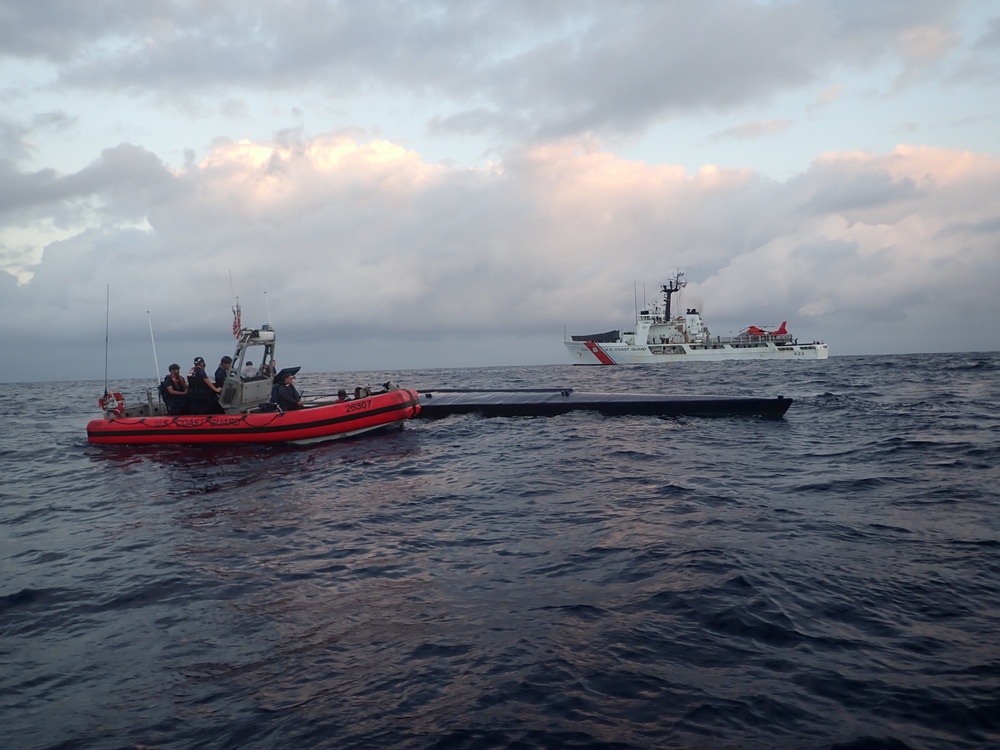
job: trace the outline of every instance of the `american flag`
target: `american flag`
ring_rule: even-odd
[[[241,311],[238,301],[236,305],[233,309],[234,316],[233,329],[233,334],[235,338],[239,339],[241,330]]]

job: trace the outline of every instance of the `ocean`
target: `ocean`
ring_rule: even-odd
[[[427,750],[498,748],[839,748],[1000,748],[1000,353],[833,357],[829,361],[580,368],[555,366],[299,375],[305,397],[389,379],[415,389],[564,387],[600,391],[793,397],[784,419],[612,417],[580,412],[557,417],[487,418],[471,415],[408,422],[402,430],[309,447],[115,448],[88,446],[85,433],[103,382],[8,384],[0,397],[4,426],[0,436],[0,747],[13,749],[388,748]],[[111,382],[129,398],[149,383]]]

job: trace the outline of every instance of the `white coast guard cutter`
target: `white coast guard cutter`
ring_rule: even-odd
[[[666,284],[661,285],[663,300],[639,312],[634,330],[621,332],[617,330],[587,335],[574,335],[564,341],[574,365],[618,365],[674,362],[772,359],[779,360],[821,360],[829,357],[829,347],[825,342],[815,341],[801,344],[786,328],[786,321],[773,330],[751,325],[735,336],[712,336],[696,308],[687,309],[684,315],[671,316],[671,297],[687,284],[681,281],[683,274],[679,272]]]

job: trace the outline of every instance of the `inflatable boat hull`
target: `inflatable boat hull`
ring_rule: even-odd
[[[350,401],[329,403],[292,411],[255,412],[232,414],[179,416],[115,417],[92,420],[87,426],[88,440],[91,444],[114,445],[279,443],[288,442],[301,444],[342,438],[401,425],[403,421],[416,417],[420,409],[418,393],[407,389],[401,389]]]

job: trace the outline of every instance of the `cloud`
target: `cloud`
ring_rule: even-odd
[[[930,27],[913,27],[905,29],[898,34],[897,43],[902,61],[908,66],[924,66],[942,59],[957,46],[960,38],[956,31],[940,27],[932,26]]]
[[[0,157],[0,161],[17,162],[24,160],[30,154],[30,148],[26,140],[28,128],[9,119],[0,117],[0,153],[6,157]]]
[[[793,125],[793,120],[768,120],[744,123],[712,134],[710,140],[715,141],[730,139],[754,139],[780,133]]]
[[[955,128],[962,128],[986,123],[990,123],[996,119],[992,116],[986,115],[967,115],[969,116],[962,117],[950,123],[949,126]]]
[[[973,45],[973,49],[978,52],[982,52],[990,54],[996,54],[1000,53],[1000,16],[995,16],[988,24],[984,33],[979,36]]]
[[[0,219],[6,224],[24,224],[42,218],[50,218],[60,225],[84,224],[92,214],[102,221],[143,219],[154,202],[165,197],[164,192],[174,187],[173,178],[158,157],[141,148],[126,144],[107,150],[90,165],[74,174],[63,176],[50,169],[22,173],[12,165],[0,163]]]
[[[934,27],[913,27],[902,30],[897,36],[896,44],[903,69],[896,79],[892,87],[892,93],[898,93],[915,82],[937,63],[941,62],[951,52],[959,46],[960,34],[955,30],[936,26]]]
[[[35,114],[28,122],[19,122],[13,119],[0,117],[0,152],[3,156],[0,159],[12,163],[20,163],[31,159],[34,149],[32,143],[33,136],[41,132],[64,132],[75,126],[77,119],[61,111],[47,111]]]
[[[306,343],[302,363],[314,369],[365,369],[369,363],[395,360],[395,367],[472,365],[461,346],[442,346],[442,341],[542,338],[548,362],[560,362],[563,327],[588,331],[628,323],[634,281],[657,283],[678,267],[688,271],[687,300],[703,308],[714,331],[786,319],[801,337],[826,336],[840,353],[870,349],[927,350],[929,343],[917,325],[933,299],[935,314],[962,328],[970,346],[1000,345],[994,322],[999,318],[994,282],[999,275],[1000,160],[988,155],[905,145],[888,154],[826,153],[806,171],[780,183],[750,172],[707,167],[692,175],[675,166],[654,166],[615,157],[592,139],[572,139],[508,151],[501,161],[480,169],[443,168],[394,143],[327,135],[286,144],[221,140],[207,158],[180,171],[168,170],[154,153],[126,144],[104,151],[92,164],[73,174],[5,172],[0,183],[17,187],[23,215],[78,225],[69,236],[46,245],[31,282],[17,286],[4,274],[0,312],[18,321],[14,349],[61,351],[88,330],[96,343],[103,325],[106,285],[113,289],[116,325],[137,347],[147,332],[144,311],[152,312],[160,335],[176,349],[196,341],[226,348],[231,272],[249,321],[264,319],[263,294],[286,336]],[[865,320],[904,321],[892,342],[874,341]],[[100,352],[91,352],[88,373],[99,375]],[[16,221],[9,212],[0,227],[0,238]],[[947,299],[941,289],[962,290],[960,298]],[[0,370],[0,378],[16,378],[21,371]],[[10,264],[10,243],[0,249]]]
[[[61,111],[48,111],[35,114],[32,119],[32,123],[35,128],[49,130],[57,132],[64,131],[72,127],[78,122],[78,118]]]
[[[809,111],[815,111],[829,106],[841,97],[846,88],[845,84],[833,84],[823,89],[817,98],[809,107]]]
[[[476,135],[498,131],[509,133],[530,133],[530,123],[522,117],[506,115],[493,109],[477,108],[460,112],[444,117],[433,117],[428,124],[428,131],[435,135],[446,135],[455,134],[464,135],[471,134]]]
[[[818,0],[762,4],[751,0],[644,3],[533,3],[495,0],[471,4],[388,1],[373,3],[331,2],[275,3],[263,0],[223,0],[211,3],[96,1],[84,7],[69,0],[44,0],[10,6],[0,37],[0,47],[10,59],[42,60],[54,67],[61,88],[152,96],[185,109],[203,95],[234,101],[247,92],[310,91],[341,100],[364,94],[404,92],[435,108],[430,128],[518,135],[528,132],[543,140],[587,133],[635,133],[679,113],[730,110],[823,80],[832,68],[868,69],[894,58],[903,66],[903,81],[953,51],[959,0],[888,0],[876,4]]]
[[[985,30],[969,47],[956,71],[949,77],[948,82],[952,84],[960,83],[965,84],[979,82],[995,86],[1000,79],[1000,16],[995,16],[985,26]]]
[[[0,25],[0,47],[6,56],[46,59],[57,64],[68,64],[79,57],[82,51],[99,47],[104,40],[156,32],[157,19],[165,9],[162,3],[132,3],[119,0],[94,0],[85,4],[67,0],[38,0],[30,3],[5,3],[3,9],[3,21]],[[172,10],[180,14],[182,5],[177,3]]]

